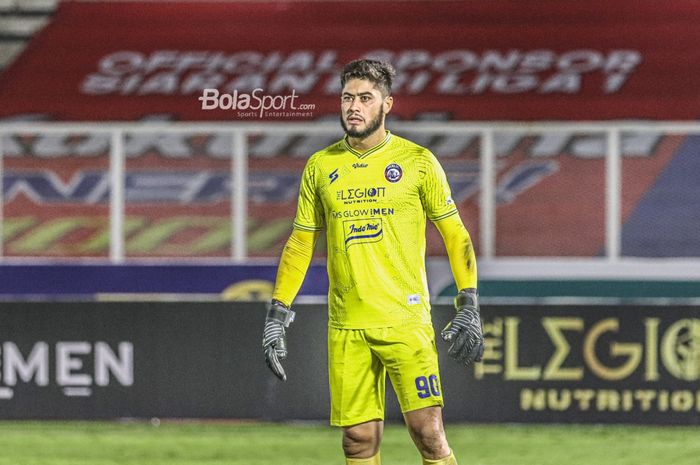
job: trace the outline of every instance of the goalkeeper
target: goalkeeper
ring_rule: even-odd
[[[392,109],[391,87],[394,71],[390,64],[371,60],[356,60],[346,65],[341,74],[341,122],[346,137],[310,157],[303,172],[293,230],[283,250],[263,335],[263,350],[268,366],[280,380],[287,380],[282,362],[287,356],[285,332],[295,318],[292,303],[303,282],[319,232],[325,229],[328,244],[329,306],[328,351],[332,425],[342,427],[346,464],[379,465],[383,426],[386,373],[390,377],[411,436],[425,464],[452,465],[458,463],[446,440],[442,418],[443,401],[425,268],[426,217],[432,221],[442,235],[459,292],[455,300],[456,315],[440,336],[449,343],[449,354],[465,365],[480,359],[484,349],[478,302],[476,260],[470,237],[459,216],[444,171],[431,151],[385,130],[385,117]]]

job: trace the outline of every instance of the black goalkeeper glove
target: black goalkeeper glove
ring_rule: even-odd
[[[282,381],[286,381],[286,374],[282,366],[281,361],[286,359],[287,355],[286,339],[285,328],[289,326],[293,321],[296,313],[281,302],[273,299],[268,305],[267,315],[264,328],[262,345],[266,362],[271,371]]]
[[[451,343],[448,354],[466,366],[475,361],[480,362],[484,351],[483,330],[479,310],[477,289],[469,288],[460,291],[455,298],[454,303],[457,313],[451,322],[441,332],[442,340]]]

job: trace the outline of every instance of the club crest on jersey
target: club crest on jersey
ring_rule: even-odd
[[[384,175],[386,180],[392,183],[396,183],[401,179],[403,174],[402,169],[398,164],[393,163],[388,165],[385,169]]]

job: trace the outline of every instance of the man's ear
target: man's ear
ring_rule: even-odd
[[[388,96],[384,99],[383,104],[384,108],[384,113],[387,114],[390,112],[393,106],[393,98],[392,96]]]

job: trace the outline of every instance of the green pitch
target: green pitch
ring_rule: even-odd
[[[339,430],[317,424],[259,424],[165,423],[158,426],[143,423],[59,422],[0,422],[0,465],[285,465],[343,465]],[[600,426],[448,425],[447,430],[449,440],[461,465],[696,465],[700,456],[700,427],[662,427]],[[384,465],[420,465],[420,460],[402,425],[391,425],[386,428],[382,456]]]

